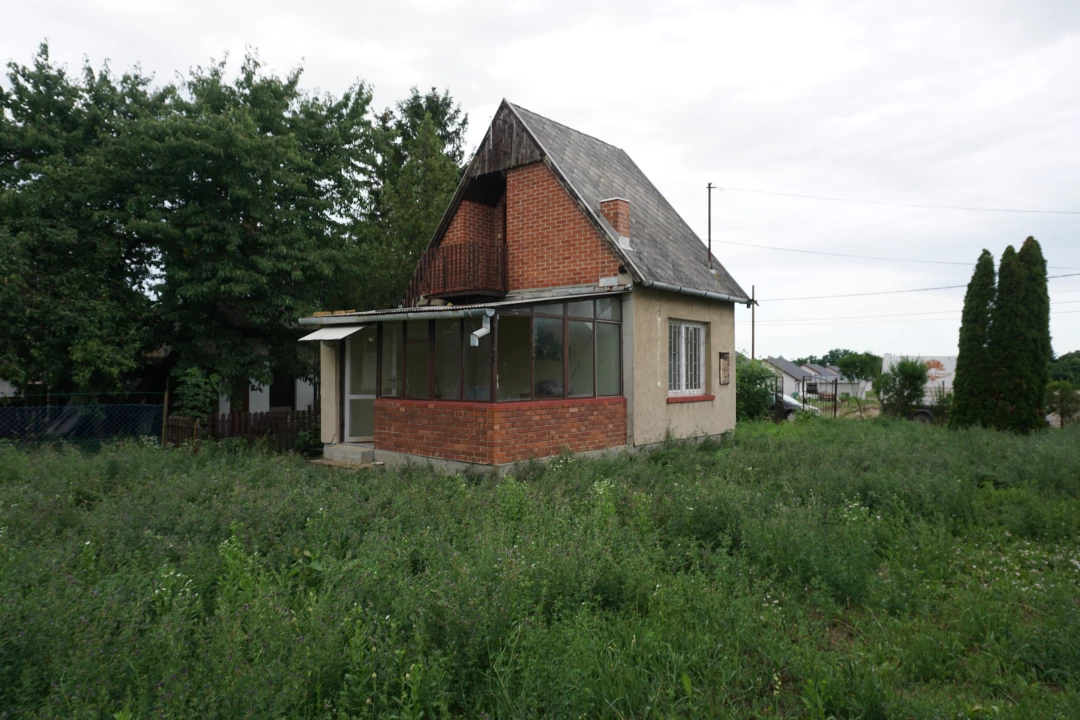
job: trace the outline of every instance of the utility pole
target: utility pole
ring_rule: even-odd
[[[756,328],[756,287],[752,285],[751,305],[752,317],[752,332],[751,355],[751,360],[755,360]]]
[[[711,190],[715,187],[710,181],[707,185],[708,207],[708,266],[711,272],[713,269],[712,255],[711,248]]]

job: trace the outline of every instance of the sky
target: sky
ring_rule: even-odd
[[[304,86],[339,95],[359,79],[373,87],[375,108],[387,107],[407,95],[410,87],[448,89],[470,116],[469,149],[477,145],[502,98],[625,149],[704,241],[707,224],[706,183],[713,183],[713,252],[740,283],[757,296],[755,353],[793,358],[839,348],[916,356],[955,355],[964,288],[809,300],[790,299],[966,285],[982,248],[999,258],[1006,246],[1036,236],[1055,276],[1080,272],[1080,1],[1012,2],[676,2],[496,1],[398,0],[394,3],[171,0],[9,0],[0,32],[0,58],[28,64],[39,42],[49,40],[51,56],[77,70],[85,59],[121,71],[137,64],[164,84],[199,64],[256,49],[266,68],[281,74],[302,65]],[[1080,275],[1050,279],[1052,341],[1057,354],[1080,349]],[[736,347],[751,351],[750,310],[737,309]],[[929,261],[871,260],[802,253],[793,250]],[[979,210],[917,208],[904,205],[954,206]],[[1054,210],[1058,213],[1002,212],[998,210]]]

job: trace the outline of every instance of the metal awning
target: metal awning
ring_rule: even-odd
[[[330,341],[343,339],[366,327],[366,325],[355,325],[351,326],[325,327],[301,338],[300,341]]]

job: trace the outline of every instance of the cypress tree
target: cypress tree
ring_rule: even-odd
[[[1019,254],[1009,245],[1000,262],[997,298],[993,308],[988,348],[995,370],[992,376],[994,405],[992,425],[998,429],[1026,433],[1045,427],[1044,414],[1046,388],[1049,378],[1050,345],[1049,328],[1049,304],[1046,283],[1046,265],[1038,243],[1032,238],[1027,238]]]
[[[1017,259],[1022,271],[1025,325],[1025,332],[1022,338],[1028,360],[1029,384],[1025,387],[1024,412],[1025,430],[1039,430],[1046,427],[1046,392],[1050,379],[1050,364],[1053,358],[1049,325],[1050,315],[1046,263],[1039,244],[1034,237],[1027,237],[1017,255]]]
[[[993,368],[988,348],[991,314],[996,294],[993,255],[984,249],[979,258],[965,296],[959,340],[959,349],[954,386],[954,402],[949,421],[950,427],[959,428],[990,424],[993,407]]]
[[[988,347],[993,369],[991,373],[993,412],[990,424],[1000,430],[1011,429],[1019,395],[1018,388],[1023,386],[1026,362],[1022,356],[1019,338],[1023,321],[1021,314],[1022,301],[1021,296],[1022,286],[1015,248],[1010,245],[1005,249],[999,264],[998,285],[995,303],[992,310]]]

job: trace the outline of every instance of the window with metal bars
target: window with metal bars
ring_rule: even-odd
[[[704,395],[704,368],[705,364],[704,349],[704,325],[674,320],[669,320],[669,395]]]

